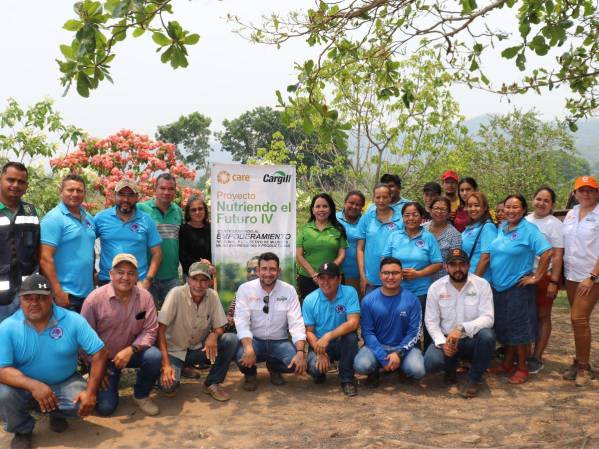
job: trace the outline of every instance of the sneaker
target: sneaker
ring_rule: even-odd
[[[592,380],[590,369],[590,367],[583,367],[579,364],[575,379],[575,384],[578,388],[579,387],[585,386],[591,383],[591,378]]]
[[[284,385],[286,382],[283,378],[282,374],[279,372],[275,372],[271,371],[270,374],[270,381],[272,385],[279,386]]]
[[[344,382],[340,384],[344,394],[349,397],[352,397],[357,395],[357,388],[354,382]]]
[[[452,369],[454,370],[446,370],[444,374],[444,383],[447,385],[453,385],[457,383],[457,373],[456,369]]]
[[[252,375],[248,376],[245,376],[245,379],[243,384],[242,387],[245,391],[250,391],[248,392],[255,391],[257,388],[257,380],[256,375]]]
[[[208,394],[214,399],[221,402],[228,401],[230,398],[229,394],[218,384],[212,384],[208,386],[204,384],[204,393]]]
[[[160,411],[158,405],[154,403],[152,399],[148,397],[140,399],[133,397],[133,401],[139,408],[143,412],[147,415],[152,416],[158,415]]]
[[[534,357],[528,357],[526,361],[527,368],[530,374],[536,374],[540,372],[544,367],[543,361]]]
[[[68,423],[66,419],[62,417],[56,417],[51,415],[49,419],[49,424],[50,428],[53,432],[60,433],[64,432],[68,427]]]
[[[32,446],[32,432],[27,433],[15,433],[10,446],[11,449],[30,449]]]
[[[189,366],[184,366],[181,372],[181,376],[185,378],[194,379],[198,379],[201,377],[201,373],[198,368],[197,370],[195,367]]]
[[[568,380],[572,381],[576,379],[576,377],[578,369],[578,360],[574,359],[572,364],[562,373],[562,377],[564,380]]]
[[[473,382],[469,379],[459,390],[459,395],[464,398],[473,398],[477,396],[479,387],[478,383]]]
[[[366,380],[366,384],[368,388],[376,388],[379,386],[380,380],[380,376],[378,371],[376,372],[368,375],[367,379]]]

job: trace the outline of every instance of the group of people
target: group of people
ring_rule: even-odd
[[[526,382],[529,372],[542,369],[542,358],[551,330],[551,306],[564,273],[576,346],[576,359],[564,375],[581,386],[590,382],[590,314],[599,296],[599,187],[593,177],[579,177],[574,185],[577,204],[561,222],[551,214],[556,194],[548,187],[540,188],[533,197],[533,212],[527,216],[527,201],[520,195],[509,195],[496,215],[473,178],[460,179],[452,170],[442,174],[442,185],[428,182],[423,189],[423,204],[402,198],[400,177],[386,173],[373,190],[373,204],[367,207],[364,193],[349,191],[339,212],[331,196],[323,192],[312,199],[309,221],[297,231],[298,288],[281,280],[278,255],[265,251],[252,262],[252,276],[238,288],[231,313],[236,333],[232,332],[214,284],[207,205],[202,198],[192,197],[183,210],[174,203],[177,180],[167,173],[157,176],[154,198],[140,203],[136,182],[126,178],[115,185],[115,205],[92,217],[83,207],[86,190],[84,179],[73,173],[61,180],[60,203],[40,221],[33,205],[21,200],[27,189],[27,168],[20,163],[8,162],[0,172],[0,342],[0,415],[8,432],[14,433],[12,447],[30,447],[34,422],[29,409],[36,408],[50,416],[50,429],[64,432],[69,416],[112,415],[119,403],[119,377],[124,367],[137,369],[132,401],[148,416],[160,413],[149,393],[157,387],[167,396],[175,395],[182,377],[199,377],[198,366],[211,367],[203,385],[204,392],[220,402],[230,399],[222,384],[233,361],[244,375],[243,389],[250,392],[258,388],[257,363],[265,362],[273,385],[285,384],[283,373],[309,373],[316,383],[323,383],[335,363],[343,392],[349,396],[357,395],[356,373],[367,375],[366,385],[377,387],[381,370],[420,380],[427,373],[444,371],[447,383],[455,383],[460,359],[469,360],[468,378],[459,391],[463,397],[474,397],[496,351],[496,338],[504,348],[503,362],[489,370],[508,375],[510,384]],[[95,273],[95,239],[100,243],[99,271]],[[185,284],[179,285],[179,265],[183,269]]]

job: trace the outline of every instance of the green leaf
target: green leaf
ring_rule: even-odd
[[[82,21],[71,19],[73,20],[69,20],[63,25],[63,29],[74,32],[79,30],[83,25]]]
[[[502,51],[501,56],[507,59],[510,59],[516,56],[523,46],[520,45],[516,46],[507,48]]]
[[[89,97],[89,89],[90,85],[89,80],[85,74],[81,73],[79,73],[77,77],[77,90],[80,96],[85,97],[85,98]]]
[[[152,36],[153,41],[160,46],[164,46],[172,44],[172,40],[167,37],[167,36],[160,32],[154,32]]]
[[[74,59],[74,52],[72,48],[70,46],[66,45],[62,44],[64,45],[60,45],[60,50],[63,55],[68,59]]]
[[[137,28],[133,31],[132,36],[135,38],[142,36],[145,32],[146,30],[143,28]]]
[[[186,45],[193,45],[197,44],[200,39],[200,38],[199,34],[191,34],[184,39],[183,43]]]

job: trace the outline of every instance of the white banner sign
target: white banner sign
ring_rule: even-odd
[[[225,307],[233,299],[236,289],[240,284],[257,276],[257,257],[264,252],[273,252],[279,257],[282,271],[281,279],[293,284],[295,279],[296,201],[296,189],[295,166],[224,164],[213,164],[211,172],[211,239],[213,263],[217,266],[218,276],[218,292]]]

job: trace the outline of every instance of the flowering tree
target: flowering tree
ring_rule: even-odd
[[[175,145],[161,141],[155,141],[144,135],[140,135],[128,130],[122,130],[114,135],[101,139],[90,138],[79,143],[77,150],[55,159],[51,160],[50,164],[54,170],[67,168],[83,175],[88,179],[89,183],[100,196],[104,197],[104,206],[110,206],[114,201],[114,189],[117,182],[125,177],[135,180],[138,184],[141,201],[150,197],[154,194],[154,179],[159,173],[168,172],[179,179],[193,181],[196,176],[195,170],[189,169],[181,162],[176,160],[176,149]],[[178,182],[178,189],[182,204],[186,203],[187,198],[193,194],[202,194],[198,189],[182,186]],[[87,204],[92,210],[96,204]]]

